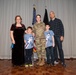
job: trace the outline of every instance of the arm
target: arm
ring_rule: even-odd
[[[45,22],[44,24],[43,22],[44,32],[46,29]]]
[[[24,28],[24,33],[28,33],[27,32],[26,28],[24,24],[22,24],[23,30]]]
[[[26,34],[24,34],[24,39],[24,43],[26,43],[26,39],[25,38],[26,38]]]
[[[35,26],[33,26],[33,28],[32,32],[33,30],[32,34],[35,38]]]
[[[60,30],[61,34],[60,39],[62,42],[64,39],[64,27],[62,21],[60,19]]]
[[[15,44],[14,36],[13,35],[13,31],[10,31],[10,35],[12,43]]]
[[[32,29],[33,33],[35,33],[35,27],[34,25]]]
[[[26,43],[26,40],[24,40],[24,43]]]
[[[54,36],[52,36],[53,46],[54,48],[55,45]]]

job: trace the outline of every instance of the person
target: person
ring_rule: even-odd
[[[48,30],[50,29],[50,25],[48,23],[46,26],[46,29],[44,33],[46,40],[46,52],[47,64],[52,64],[54,67],[54,57],[53,48],[55,45],[54,38],[54,34],[52,30]],[[50,58],[51,56],[51,60],[50,62]]]
[[[33,27],[33,31],[35,35],[35,41],[37,50],[38,58],[39,59],[37,65],[42,66],[45,64],[45,54],[46,56],[45,49],[45,38],[44,33],[45,29],[45,25],[42,21],[41,23],[41,16],[42,15],[38,14],[36,16],[36,22]]]
[[[34,41],[34,37],[32,33],[32,27],[29,26],[27,29],[27,33],[24,35],[24,39],[25,45],[24,44],[25,50],[24,52],[25,56],[25,67],[32,66],[33,66],[32,63],[32,57],[33,53]]]
[[[55,17],[55,15],[54,11],[51,11],[50,14],[50,19],[51,19],[49,23],[51,27],[50,29],[54,32],[55,43],[54,52],[55,59],[55,63],[58,63],[58,58],[57,47],[58,49],[59,55],[61,62],[61,63],[64,67],[65,65],[66,67],[64,57],[64,53],[62,47],[62,43],[64,39],[64,29],[63,24],[61,20]]]
[[[24,24],[22,24],[22,19],[20,15],[17,15],[15,18],[15,23],[13,24],[12,25],[10,29],[10,34],[11,40],[14,45],[13,49],[12,50],[12,64],[15,65],[23,65],[24,63],[24,34],[26,29]]]

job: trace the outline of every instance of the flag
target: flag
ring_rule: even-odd
[[[34,42],[33,52],[37,52],[35,43],[35,39]]]
[[[34,45],[33,49],[33,52],[36,52],[36,47]]]
[[[36,22],[36,9],[34,5],[33,10],[33,17],[32,24],[33,26]]]
[[[37,61],[35,60],[38,59],[36,46],[35,44],[35,40],[34,39],[34,43],[33,52],[33,59],[34,57],[33,61]],[[36,22],[36,9],[34,4],[33,7],[34,5],[33,10],[33,17],[32,24],[33,26]]]
[[[32,24],[33,26],[36,22],[36,9],[34,4],[33,11],[33,17]],[[35,42],[34,40],[34,45],[33,52],[36,52],[36,49]]]
[[[46,24],[44,25],[48,24],[49,20],[48,21],[48,16],[47,9],[45,9],[45,12],[43,22]]]

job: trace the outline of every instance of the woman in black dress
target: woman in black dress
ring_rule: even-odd
[[[15,18],[15,23],[13,24],[12,25],[10,29],[10,35],[12,42],[14,45],[13,49],[12,50],[12,61],[13,65],[20,65],[24,64],[24,34],[26,29],[24,25],[22,23],[22,19],[20,15],[17,15]]]

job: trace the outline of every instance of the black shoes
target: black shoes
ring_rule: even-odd
[[[61,62],[62,66],[66,67],[66,64],[62,62],[62,64]]]

